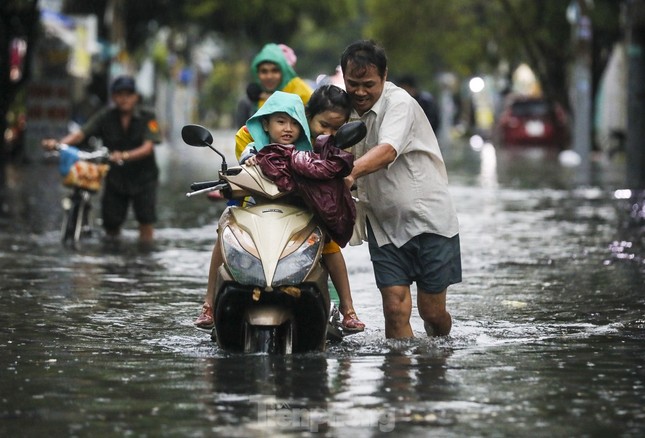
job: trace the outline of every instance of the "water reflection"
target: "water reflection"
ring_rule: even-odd
[[[450,150],[449,172],[462,230],[464,282],[449,290],[448,303],[454,318],[453,334],[444,340],[426,339],[415,309],[412,323],[417,339],[396,342],[384,340],[381,305],[366,247],[345,249],[357,312],[369,323],[365,333],[352,336],[323,353],[289,356],[248,356],[223,352],[192,325],[205,290],[207,269],[221,204],[183,197],[191,181],[209,179],[220,162],[198,148],[168,150],[164,168],[156,246],[146,249],[137,247],[136,225],[128,226],[119,246],[108,248],[97,238],[76,252],[61,248],[58,230],[60,192],[30,185],[37,175],[55,186],[42,167],[25,169],[9,196],[17,202],[0,222],[0,426],[3,436],[284,436],[380,436],[391,431],[398,436],[597,436],[601,435],[640,436],[645,429],[645,351],[643,227],[630,225],[620,200],[612,197],[619,184],[607,186],[611,178],[604,172],[600,185],[579,187],[572,183],[571,169],[562,168],[554,157],[495,149],[491,144],[476,152],[467,146]]]
[[[285,402],[302,399],[306,397],[309,402],[318,403],[325,402],[330,394],[327,367],[327,358],[321,354],[306,354],[289,357],[274,355],[243,355],[239,354],[231,355],[226,354],[214,360],[209,360],[206,372],[209,376],[214,394],[257,395],[265,395],[276,400]]]
[[[319,354],[288,357],[268,355],[227,355],[210,360],[205,372],[212,386],[212,399],[206,401],[218,423],[222,425],[218,432],[224,432],[228,426],[239,427],[240,421],[250,430],[285,429],[318,431],[325,427],[328,420],[321,415],[329,411],[328,402],[330,395],[326,356]]]
[[[451,353],[449,349],[427,348],[425,352],[421,346],[409,351],[391,351],[385,354],[380,368],[383,374],[383,379],[377,393],[390,404],[396,406],[409,401],[416,402],[434,400],[442,400],[450,391],[451,384],[446,379],[447,360]]]
[[[218,424],[217,433],[225,433],[232,427],[243,427],[246,432],[264,430],[271,434],[291,431],[340,433],[344,430],[359,428],[369,431],[391,432],[403,424],[412,427],[446,423],[440,402],[450,400],[457,392],[457,385],[446,378],[447,362],[452,349],[434,345],[428,340],[380,342],[384,355],[367,356],[363,358],[339,356],[333,350],[328,354],[310,354],[287,357],[263,355],[234,355],[224,354],[208,361],[205,374],[212,384],[212,399],[204,398],[214,420]]]

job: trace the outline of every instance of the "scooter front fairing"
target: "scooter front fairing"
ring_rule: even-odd
[[[267,325],[282,325],[288,318],[294,327],[294,351],[323,350],[324,346],[330,305],[326,271],[320,262],[325,237],[309,210],[281,203],[269,203],[246,208],[232,206],[221,217],[219,239],[225,263],[220,267],[214,303],[217,341],[223,348],[242,349],[244,338],[244,324],[254,324],[262,320]],[[288,310],[286,318],[284,309]]]

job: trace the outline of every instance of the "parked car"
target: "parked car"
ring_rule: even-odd
[[[501,146],[522,146],[526,145],[556,147],[562,149],[567,147],[569,140],[569,128],[568,117],[560,105],[549,103],[545,98],[513,95],[506,99],[504,107],[499,116],[496,128],[497,139]]]

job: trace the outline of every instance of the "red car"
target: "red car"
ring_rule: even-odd
[[[566,148],[569,138],[569,128],[566,113],[559,105],[551,105],[545,98],[521,96],[510,96],[507,100],[498,120],[497,127],[498,140],[502,146],[527,145],[557,147],[561,149]]]

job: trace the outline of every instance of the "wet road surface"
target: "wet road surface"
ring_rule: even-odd
[[[426,339],[420,318],[413,311],[414,340],[385,341],[379,293],[375,287],[366,246],[344,249],[358,315],[367,323],[367,331],[330,346],[326,352],[290,356],[247,356],[220,351],[208,336],[191,325],[200,308],[220,203],[183,196],[191,182],[210,179],[220,164],[214,153],[177,144],[158,149],[163,175],[156,246],[151,250],[137,247],[134,221],[129,223],[120,245],[107,247],[96,237],[78,252],[62,248],[59,241],[60,188],[55,166],[38,163],[12,171],[8,213],[0,221],[0,435],[5,436],[312,436],[550,436],[642,436],[645,431],[645,279],[643,228],[624,226],[625,204],[612,195],[622,184],[621,162],[597,165],[590,185],[574,185],[575,171],[558,165],[557,157],[537,151],[497,151],[491,146],[476,152],[463,145],[446,152],[452,189],[460,218],[464,282],[449,289],[448,304],[454,320],[452,335],[442,339]],[[227,130],[215,136],[223,144],[233,137]]]

